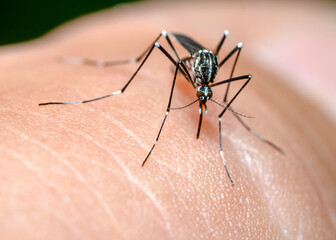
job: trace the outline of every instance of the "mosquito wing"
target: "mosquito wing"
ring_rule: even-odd
[[[200,50],[206,49],[198,43],[192,39],[184,35],[176,33],[171,33],[171,34],[186,50],[192,55]]]

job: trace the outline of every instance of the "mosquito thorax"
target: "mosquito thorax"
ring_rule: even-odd
[[[204,50],[200,50],[192,56],[196,60],[194,60],[192,68],[193,74],[197,85],[202,85],[207,84],[213,81],[217,74],[218,70],[218,61],[217,56],[213,54],[211,50],[202,49]]]
[[[213,94],[212,91],[211,87],[210,87],[206,85],[202,85],[197,88],[197,92],[196,94],[199,100],[203,101],[204,103],[208,100],[211,99]]]

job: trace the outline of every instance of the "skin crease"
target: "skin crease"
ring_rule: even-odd
[[[210,4],[205,8],[201,2],[193,5],[185,4],[142,3],[129,6],[122,6],[77,20],[36,41],[0,48],[0,112],[1,139],[0,152],[0,234],[2,239],[332,239],[335,234],[336,215],[335,170],[335,126],[314,101],[304,98],[286,82],[286,71],[277,76],[272,69],[278,63],[264,62],[262,55],[255,55],[257,46],[265,39],[275,39],[279,30],[285,29],[285,20],[278,5],[248,5]],[[254,78],[233,104],[236,110],[256,118],[244,119],[254,130],[283,148],[286,153],[282,155],[247,132],[228,111],[222,119],[222,136],[224,155],[236,186],[231,186],[223,167],[219,153],[217,116],[221,109],[209,103],[199,139],[195,139],[198,121],[198,105],[182,110],[170,112],[159,142],[145,166],[141,168],[142,161],[151,148],[165,113],[173,76],[170,62],[156,49],[124,94],[92,103],[77,105],[59,105],[39,107],[39,102],[83,100],[105,95],[122,88],[139,64],[104,68],[57,63],[57,56],[65,55],[114,60],[136,57],[152,42],[162,29],[185,33],[209,48],[216,46],[224,30],[231,30],[219,56],[224,57],[240,40],[246,44],[240,56],[235,75],[252,74]],[[182,106],[195,100],[195,92],[180,75],[177,80],[173,106]],[[298,15],[288,7],[287,16],[293,23]],[[219,87],[213,98],[219,102],[225,88]],[[194,20],[201,12],[204,20],[195,25]],[[230,66],[221,74],[217,79],[226,79]],[[265,13],[267,9],[275,9],[272,18]],[[235,83],[232,90],[236,90],[243,83]],[[308,6],[299,17],[312,10]],[[236,22],[238,11],[243,16]],[[159,41],[168,50],[165,40]],[[178,47],[181,57],[185,52]]]

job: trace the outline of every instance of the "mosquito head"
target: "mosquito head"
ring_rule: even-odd
[[[207,100],[211,99],[212,95],[212,90],[209,86],[203,85],[204,86],[199,86],[197,90],[197,94],[196,94],[199,100],[203,102],[205,104]]]

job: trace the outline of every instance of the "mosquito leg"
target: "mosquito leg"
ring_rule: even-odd
[[[180,59],[172,43],[166,31],[164,29],[161,33],[166,39],[169,45],[173,51],[179,62],[180,60],[181,62],[179,68],[179,69],[181,72],[189,82],[193,84],[192,78],[191,77],[184,62]]]
[[[67,56],[63,56],[59,57],[59,62],[68,64],[79,65],[88,65],[100,67],[106,67],[125,64],[135,63],[139,61],[138,58],[111,61],[97,60],[86,58],[77,57]]]
[[[82,65],[82,64],[95,66],[102,67],[108,67],[110,66],[126,64],[135,63],[139,62],[152,48],[155,44],[160,38],[162,36],[165,38],[172,50],[177,59],[180,60],[180,59],[166,31],[167,30],[162,30],[160,34],[148,48],[136,58],[122,60],[110,61],[102,61],[85,58],[69,57],[63,57],[61,58],[62,62],[73,64],[77,64]],[[187,80],[193,84],[192,79],[184,63],[182,63],[179,67],[180,70]]]
[[[86,103],[95,101],[103,99],[109,97],[119,94],[123,93],[132,81],[136,75],[142,67],[144,63],[145,63],[149,56],[152,52],[155,46],[161,50],[161,52],[165,54],[171,62],[175,65],[177,64],[176,62],[165,49],[161,47],[159,43],[155,42],[143,60],[138,68],[129,80],[124,86],[123,88],[110,94],[105,95],[100,97],[82,101],[62,102],[51,102],[41,103],[38,105],[42,105],[61,104],[73,104]]]
[[[219,63],[219,67],[221,67],[234,53],[238,51],[238,54],[237,54],[235,62],[236,63],[240,53],[242,46],[243,48],[243,43],[239,42],[235,48]],[[233,73],[235,67],[235,64],[234,64],[233,68],[231,72],[233,72],[230,74],[234,74]]]
[[[138,56],[138,57],[130,59],[111,61],[103,61],[90,59],[86,58],[72,57],[67,56],[61,57],[61,61],[66,63],[83,65],[89,65],[101,67],[107,67],[111,66],[118,65],[133,63],[139,62],[153,46],[155,42],[157,42],[162,35],[163,30],[155,39],[151,45],[145,49],[145,51]]]
[[[247,79],[251,79],[253,77],[250,75],[242,75],[242,76],[231,78],[229,78],[229,79],[214,83],[210,85],[209,86],[209,87],[213,87],[218,86],[223,84],[228,83],[235,81]],[[225,108],[227,108],[230,106],[226,105]]]
[[[189,62],[192,58],[193,59],[191,56],[187,56],[189,57],[186,57],[178,60],[181,60],[182,64],[186,66],[186,68],[190,68],[191,70],[191,66]],[[171,70],[174,74],[175,70],[175,66],[171,66]],[[191,78],[189,74],[190,80]],[[188,77],[187,80],[189,81]]]
[[[138,57],[130,59],[119,60],[111,61],[107,61],[95,60],[87,58],[72,57],[68,56],[61,57],[60,61],[71,64],[76,64],[80,65],[84,64],[85,65],[89,65],[101,67],[106,67],[125,64],[136,63],[140,61],[157,41],[159,40],[161,36],[164,36],[167,41],[172,49],[176,57],[178,58],[178,56],[165,30],[163,30],[155,39],[145,50],[145,51],[141,53]]]
[[[113,93],[96,98],[87,100],[80,101],[64,102],[50,102],[40,103],[37,105],[41,106],[44,105],[48,105],[65,104],[75,104],[86,103],[95,101],[103,99],[109,97],[119,94],[123,93],[121,92],[123,91],[119,90],[114,92]]]
[[[238,43],[236,47],[219,63],[219,68],[236,52],[238,52],[235,59],[232,69],[231,68],[230,78],[232,78],[237,62],[242,48],[243,46],[242,42]],[[230,86],[230,83],[228,83],[224,97],[224,100],[222,101],[226,102],[227,100],[229,90]]]
[[[222,144],[221,129],[221,118],[219,118],[219,141],[220,153],[223,163],[225,170],[230,181],[233,187],[234,183],[234,182],[231,177],[226,165],[226,160],[225,160],[222,148]]]
[[[257,133],[253,130],[242,120],[240,116],[239,116],[233,112],[233,114],[237,119],[243,126],[245,129],[258,138],[262,141],[264,142],[282,154],[285,154],[283,150],[279,147],[267,139]]]
[[[111,61],[95,60],[87,58],[74,57],[66,56],[62,56],[60,59],[61,62],[65,63],[81,65],[90,65],[100,67],[107,67],[112,66],[125,64],[136,63],[140,61],[151,48],[158,39],[162,36],[161,32],[160,34],[150,46],[142,53],[138,57],[130,59],[119,60]]]
[[[215,55],[217,56],[226,38],[229,33],[229,31],[227,30],[225,30],[223,36],[218,44],[218,45],[215,51],[214,52]]]
[[[250,81],[252,76],[250,75],[249,75],[247,80],[244,84],[239,90],[225,107],[224,110],[220,113],[218,117],[219,121],[219,141],[220,153],[224,166],[226,172],[232,185],[234,185],[234,183],[230,175],[226,165],[226,160],[225,160],[222,148],[222,143],[221,126],[221,119],[226,110],[229,108],[232,103],[236,98],[249,82]]]
[[[176,80],[177,73],[179,69],[179,65],[181,64],[181,61],[178,61],[177,65],[176,63],[176,68],[172,85],[169,99],[165,115],[159,131],[155,141],[151,149],[144,160],[142,164],[142,166],[144,166],[147,160],[151,154],[156,145],[158,141],[162,130],[168,115],[171,109],[171,103],[174,89]]]

